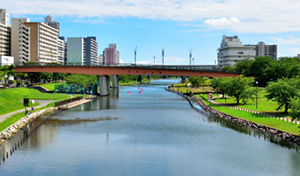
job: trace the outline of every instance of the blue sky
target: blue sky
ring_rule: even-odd
[[[43,21],[45,16],[49,14],[61,24],[61,36],[70,37],[77,37],[96,36],[99,46],[99,55],[109,43],[116,43],[120,54],[120,59],[126,63],[134,62],[134,47],[137,46],[137,62],[145,64],[154,64],[154,55],[156,64],[162,64],[161,47],[165,47],[165,64],[189,64],[189,52],[192,48],[192,54],[196,64],[214,64],[217,56],[216,51],[220,44],[223,35],[231,36],[237,35],[244,44],[256,44],[260,41],[264,41],[267,44],[278,44],[278,56],[296,56],[300,51],[300,0],[254,0],[247,2],[240,0],[140,0],[48,0],[8,0],[1,3],[1,7],[8,10],[11,18],[29,18],[32,22],[39,21]]]

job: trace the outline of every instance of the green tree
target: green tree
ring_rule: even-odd
[[[2,76],[4,76],[4,81],[5,85],[7,84],[10,77],[15,76],[16,72],[14,71],[15,65],[13,64],[11,65],[6,65],[1,67]]]
[[[254,81],[254,78],[252,77],[244,77],[242,74],[241,76],[233,78],[232,77],[228,78],[225,79],[227,79],[227,83],[228,85],[226,89],[226,93],[230,96],[232,96],[236,98],[237,104],[239,104],[241,99],[246,105],[248,98],[253,99],[253,98],[255,94],[255,90],[252,86]]]
[[[291,110],[290,115],[294,121],[296,119],[299,120],[300,118],[300,98],[296,97],[298,98],[292,98],[290,102],[290,106],[292,111]]]
[[[278,105],[279,105],[277,109],[278,110],[282,108],[284,105],[284,112],[287,113],[289,108],[290,108],[290,102],[292,98],[300,97],[299,96],[299,91],[295,91],[298,90],[300,87],[300,80],[299,82],[300,77],[295,77],[297,78],[289,78],[291,79],[285,78],[279,79],[275,82],[269,82],[268,86],[266,88],[267,95],[265,97],[269,99],[267,100],[277,101]]]
[[[95,75],[87,75],[77,74],[73,74],[71,75],[66,77],[65,79],[67,84],[72,84],[83,85],[83,86],[88,84],[91,83],[97,83],[97,76]]]
[[[204,84],[205,81],[204,78],[200,77],[196,77],[192,76],[188,78],[188,80],[192,85],[192,87],[198,87],[200,83],[201,84]]]
[[[229,83],[229,79],[227,78],[222,77],[218,78],[214,78],[211,82],[211,86],[216,90],[223,95],[223,99],[224,97],[224,96],[226,93],[228,89]]]
[[[231,66],[227,66],[223,67],[220,71],[225,72],[235,72],[235,67]]]

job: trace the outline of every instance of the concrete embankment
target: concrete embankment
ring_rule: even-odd
[[[27,115],[27,116],[22,118],[18,121],[13,124],[4,130],[0,133],[0,146],[6,139],[10,138],[16,133],[30,122],[31,122],[38,117],[43,115],[48,114],[55,111],[59,109],[59,107],[51,107],[46,109],[40,110],[31,114],[32,115]],[[67,104],[65,109],[69,109],[80,105],[91,101],[95,98],[94,96],[90,96],[87,98]]]
[[[245,127],[256,130],[257,132],[265,134],[269,134],[269,135],[277,140],[277,138],[281,138],[289,143],[289,147],[295,144],[295,147],[297,151],[300,145],[300,136],[290,133],[276,129],[266,126],[249,121],[224,113],[214,109],[207,105],[199,98],[195,96],[191,96],[190,99],[196,102],[202,109],[211,113],[227,121],[229,121],[240,126]],[[183,97],[185,97],[184,93],[169,88],[168,91],[173,92]]]

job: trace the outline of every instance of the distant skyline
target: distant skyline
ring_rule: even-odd
[[[237,35],[244,44],[256,44],[261,41],[267,44],[278,44],[278,57],[287,56],[295,56],[300,53],[300,17],[299,13],[300,5],[300,1],[296,0],[267,0],[263,1],[253,0],[248,2],[239,0],[163,0],[103,0],[99,1],[91,0],[58,0],[15,0],[1,2],[1,8],[9,10],[10,18],[28,18],[33,22],[38,21],[43,22],[45,17],[50,14],[56,22],[60,22],[61,36],[68,37],[77,37],[96,36],[99,47],[99,54],[111,43],[116,43],[117,47],[120,52],[120,60],[126,63],[134,63],[134,49],[137,45],[137,63],[150,64],[154,63],[153,57],[155,56],[155,64],[162,64],[162,58],[161,47],[165,47],[165,64],[189,64],[189,50],[193,50],[192,54],[196,64],[214,64],[217,59],[217,50],[220,45],[223,35],[232,36]]]

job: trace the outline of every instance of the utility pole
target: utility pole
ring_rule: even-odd
[[[190,67],[191,69],[191,65],[192,55],[192,50],[191,48],[189,52],[190,62]]]
[[[164,65],[164,52],[165,48],[163,46],[162,48],[162,65]]]
[[[154,57],[154,66],[155,64],[155,55]]]
[[[134,62],[136,66],[136,58],[137,50],[137,45],[134,49],[134,53],[135,57],[134,60],[135,62]]]

